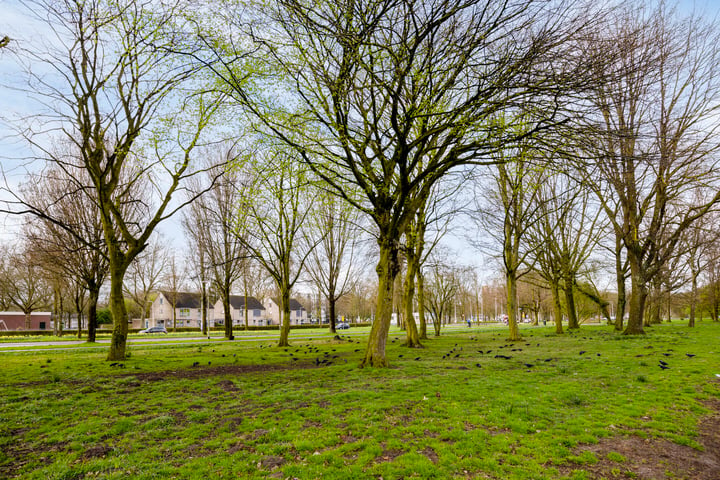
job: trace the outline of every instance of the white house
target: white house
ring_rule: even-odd
[[[247,297],[248,320],[248,325],[255,326],[269,325],[269,319],[265,308],[262,303],[255,298],[236,295],[231,295],[229,300],[230,306],[230,311],[233,325],[245,325],[245,302]],[[215,325],[224,325],[224,308],[222,303],[222,299],[218,299],[214,306],[214,321]]]
[[[167,291],[160,291],[152,304],[149,315],[145,322],[145,328],[156,326],[163,326],[168,329],[173,327],[173,303],[176,314],[177,327],[202,327],[202,311],[203,301],[201,293],[189,292],[179,292],[175,293]],[[210,326],[214,317],[212,304],[208,303],[208,323]]]
[[[308,312],[297,299],[291,298],[289,302],[290,304],[290,325],[301,325],[299,324],[309,323]],[[280,298],[269,298],[265,303],[266,314],[272,322],[272,324],[279,325],[281,317]]]

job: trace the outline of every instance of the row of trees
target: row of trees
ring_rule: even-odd
[[[420,334],[412,314],[414,293],[423,298],[423,264],[432,248],[425,244],[433,208],[469,178],[479,178],[485,194],[475,196],[478,224],[501,245],[511,337],[517,339],[517,280],[530,271],[538,271],[554,295],[558,321],[563,304],[574,327],[573,294],[578,291],[604,305],[599,295],[578,280],[603,237],[610,237],[616,265],[618,322],[629,302],[628,335],[642,333],[647,300],[686,243],[691,230],[714,211],[720,197],[717,174],[718,32],[700,17],[682,18],[664,5],[596,5],[580,0],[552,4],[541,0],[488,1],[392,0],[347,3],[286,0],[259,3],[211,2],[203,7],[190,2],[35,0],[30,12],[48,24],[55,38],[52,47],[20,44],[15,51],[29,73],[27,89],[47,110],[19,132],[51,167],[38,175],[62,175],[65,192],[84,196],[99,226],[99,242],[40,200],[16,192],[4,211],[32,214],[61,229],[87,249],[103,252],[110,284],[110,306],[115,322],[109,360],[124,359],[127,327],[123,288],[129,267],[146,249],[159,223],[186,207],[186,226],[202,259],[196,276],[224,293],[242,268],[242,258],[254,258],[273,279],[284,304],[316,246],[355,235],[338,227],[337,220],[363,216],[376,242],[378,288],[376,314],[362,365],[383,366],[397,278],[405,261],[405,320],[408,346],[420,347]],[[326,212],[323,222],[334,227],[315,237],[303,231],[313,212]],[[342,289],[330,263],[321,282],[330,298]],[[224,157],[202,162],[219,138],[232,139],[233,149],[219,149]],[[238,194],[225,212],[214,200]],[[287,344],[286,315],[279,344]],[[630,279],[630,301],[626,302],[625,280]]]

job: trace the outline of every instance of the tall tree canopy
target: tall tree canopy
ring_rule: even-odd
[[[386,366],[385,348],[391,316],[394,279],[399,271],[400,238],[418,209],[425,203],[434,184],[452,169],[470,163],[491,163],[490,154],[503,146],[551,127],[561,120],[562,97],[568,82],[584,78],[575,71],[570,49],[564,57],[557,54],[583,25],[579,18],[591,18],[578,2],[565,2],[561,8],[544,1],[511,0],[503,2],[487,0],[403,0],[325,1],[279,0],[269,13],[261,12],[267,22],[252,30],[272,64],[265,89],[251,89],[234,73],[235,58],[225,41],[218,52],[225,65],[214,70],[241,103],[252,110],[263,125],[292,147],[334,193],[372,217],[381,256],[376,268],[380,285],[376,317],[362,365]],[[498,114],[530,107],[539,112],[519,135],[509,122],[497,123]],[[345,192],[362,191],[358,200]]]

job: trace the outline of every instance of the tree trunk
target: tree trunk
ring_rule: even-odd
[[[420,269],[417,274],[418,303],[419,323],[419,336],[420,340],[427,340],[427,329],[425,313],[424,284],[424,275]]]
[[[289,346],[290,314],[290,292],[288,286],[282,286],[280,293],[280,299],[282,311],[281,310],[280,331],[280,336],[278,344],[279,347],[285,347]]]
[[[616,282],[618,295],[617,299],[615,324],[614,329],[619,332],[623,330],[624,317],[627,299],[626,295],[625,272],[623,267],[621,254],[620,251],[622,248],[622,241],[620,237],[616,235]]]
[[[626,335],[632,335],[645,334],[643,327],[645,304],[647,297],[647,287],[641,275],[639,261],[634,254],[629,253],[629,258],[631,270],[631,280],[632,292],[630,296],[629,315],[627,326],[623,333]]]
[[[413,348],[421,348],[417,326],[414,317],[413,307],[415,291],[415,280],[417,269],[417,264],[413,255],[409,255],[407,266],[404,289],[404,316],[406,328],[406,339],[405,346]]]
[[[202,301],[202,310],[201,314],[202,330],[203,335],[208,335],[208,323],[207,319],[208,311],[208,302],[206,289],[206,285],[204,279],[201,279]]]
[[[329,330],[331,334],[336,334],[336,321],[335,323],[336,315],[336,301],[331,295],[328,299],[328,309],[330,321],[329,322]]]
[[[517,321],[517,280],[514,271],[506,271],[507,297],[507,302],[509,334],[508,341],[519,341],[521,338]]]
[[[99,288],[93,287],[89,289],[88,308],[87,335],[87,342],[93,343],[96,342],[97,320],[97,307],[99,295]]]
[[[109,305],[113,320],[113,332],[109,352],[107,358],[108,361],[122,361],[126,359],[126,348],[128,329],[127,311],[123,291],[123,280],[125,269],[111,266],[110,271],[111,283]]]
[[[566,303],[566,308],[568,315],[568,329],[571,330],[580,328],[574,297],[574,287],[573,282],[571,278],[566,278],[565,280],[564,291]]]
[[[695,327],[695,321],[697,298],[697,276],[693,272],[692,279],[691,294],[690,311],[688,327]]]
[[[243,282],[244,286],[244,317],[245,331],[249,330],[249,320],[248,307],[247,302],[248,304],[248,295],[247,282],[245,281]]]
[[[385,237],[381,237],[378,241],[380,249],[380,257],[376,269],[378,277],[378,293],[375,318],[368,337],[368,342],[365,354],[360,366],[388,367],[385,351],[393,309],[393,290],[395,278],[400,269],[398,258],[398,246],[396,240]]]
[[[442,324],[442,320],[444,313],[443,309],[441,309],[437,312],[436,318],[433,319],[434,335],[439,338],[441,329]]]
[[[551,291],[553,299],[553,305],[555,328],[556,334],[564,334],[562,323],[562,308],[560,296],[560,290],[559,286],[555,280],[551,284]]]
[[[229,292],[223,292],[222,296],[222,300],[224,311],[224,334],[226,339],[230,340],[234,340],[233,332],[232,315],[229,296]]]

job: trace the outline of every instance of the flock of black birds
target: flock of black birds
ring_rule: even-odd
[[[284,349],[292,361],[296,362],[307,356],[315,356],[313,362],[316,367],[332,365],[340,361],[341,357],[336,348],[324,351],[316,345],[310,344],[305,344],[298,347]],[[463,359],[463,347],[456,343],[452,349],[442,355],[442,360],[446,361]],[[529,342],[517,347],[515,343],[509,343],[495,348],[504,349],[517,355],[533,345]],[[513,360],[513,355],[497,353],[491,356],[493,349],[477,350],[477,353],[501,360]],[[521,364],[529,371],[539,364],[552,362],[558,358],[537,358],[533,364],[521,359]],[[350,337],[339,335],[334,338],[349,343],[360,343],[360,341],[354,340]],[[671,368],[667,361],[659,360],[658,367],[663,370],[667,370]],[[580,350],[577,355],[584,356],[593,356],[585,350]],[[111,367],[125,368],[123,363],[112,363]],[[670,357],[672,352],[660,352],[663,356]],[[260,349],[274,347],[271,345],[260,345]],[[687,358],[694,358],[696,354],[686,353]],[[478,368],[482,368],[482,364],[477,362],[473,365]],[[400,339],[396,337],[390,340],[392,344]],[[196,361],[191,366],[199,367],[200,363]],[[421,360],[421,356],[417,356],[412,359],[416,361]],[[352,353],[358,353],[362,349],[356,348]],[[405,354],[399,354],[397,358],[405,358]],[[644,357],[647,355],[639,354],[635,357]],[[470,337],[470,340],[477,340],[477,337]],[[348,363],[348,359],[342,359],[344,363]],[[600,357],[600,352],[594,355]],[[541,343],[537,343],[538,348]]]

